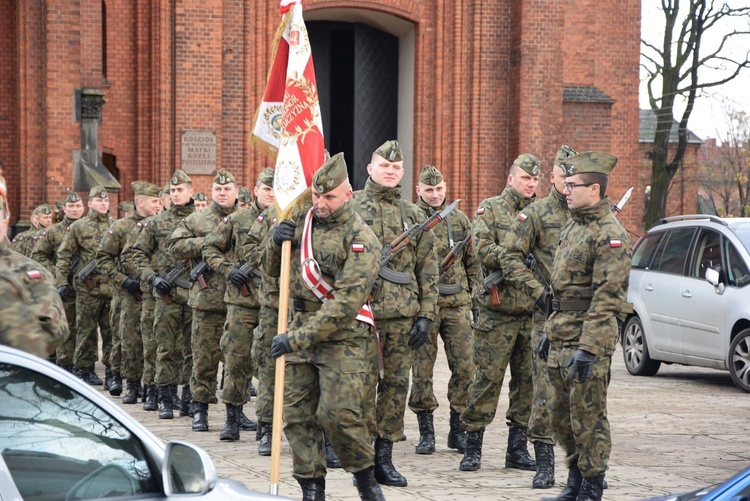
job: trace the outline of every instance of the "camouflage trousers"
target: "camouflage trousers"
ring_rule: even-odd
[[[275,380],[275,359],[269,355],[273,336],[277,334],[278,326],[278,309],[268,306],[261,306],[259,312],[258,325],[253,331],[254,340],[251,351],[253,361],[257,370],[259,385],[257,389],[256,414],[259,423],[273,423],[274,390]]]
[[[93,367],[98,357],[98,338],[100,334],[102,341],[102,362],[106,367],[110,367],[110,356],[112,340],[109,319],[111,298],[105,298],[94,296],[83,290],[76,290],[76,328],[77,332],[74,359],[75,367]]]
[[[141,306],[142,302],[137,300],[135,296],[128,292],[122,294],[121,308],[119,320],[122,359],[121,368],[122,377],[128,380],[136,380],[140,381],[143,373],[144,361],[144,351],[141,330]]]
[[[577,463],[583,477],[590,478],[606,471],[611,450],[610,426],[607,417],[607,392],[611,377],[611,354],[599,357],[594,361],[592,377],[584,382],[570,381],[568,364],[577,348],[576,345],[553,342],[550,347],[547,369],[549,373],[550,391],[548,405],[554,437],[566,452],[565,464],[568,468]]]
[[[157,340],[154,334],[154,323],[156,300],[152,294],[143,292],[143,300],[140,304],[141,308],[140,315],[140,325],[141,339],[143,347],[143,368],[142,381],[144,384],[151,385],[155,384],[156,365]]]
[[[160,296],[156,301],[154,316],[154,336],[157,342],[156,355],[156,368],[155,383],[159,386],[174,384],[184,384],[188,381],[193,359],[191,341],[192,309],[185,304],[174,303],[166,304]]]
[[[486,427],[494,420],[506,369],[510,365],[511,378],[509,384],[509,406],[505,416],[508,424],[527,428],[531,409],[533,391],[530,341],[531,315],[512,315],[481,308],[479,318],[474,331],[474,361],[476,368],[468,405],[461,415],[461,421],[467,431],[477,431]]]
[[[112,342],[110,352],[110,367],[115,372],[121,372],[122,348],[122,340],[120,328],[120,319],[123,293],[119,290],[115,284],[110,284],[110,288],[113,292],[112,299],[110,305],[110,313],[109,320],[111,331]]]
[[[439,405],[434,393],[433,382],[433,374],[438,352],[438,333],[442,339],[451,375],[448,384],[448,399],[451,409],[459,413],[464,410],[468,401],[470,388],[475,369],[473,361],[473,333],[470,321],[471,312],[468,305],[454,308],[441,308],[438,317],[431,325],[430,338],[427,343],[415,351],[412,369],[412,384],[408,406],[414,412],[434,412]]]
[[[193,309],[192,332],[191,338],[192,342],[193,363],[190,381],[190,387],[194,401],[207,404],[216,403],[218,400],[216,396],[218,367],[221,356],[220,342],[222,335],[227,313],[222,311],[207,311]]]
[[[69,334],[63,341],[56,351],[57,365],[72,365],[75,349],[77,335],[76,324],[76,303],[74,299],[69,301],[64,301],[63,304],[64,310],[69,328]]]
[[[545,361],[538,358],[537,349],[544,332],[547,317],[546,313],[535,307],[530,343],[533,374],[533,394],[531,411],[528,428],[528,439],[533,443],[540,442],[554,446],[554,438],[552,433],[548,408],[549,376]]]
[[[224,331],[221,337],[220,344],[221,353],[224,363],[224,387],[222,393],[223,402],[235,405],[243,405],[247,402],[250,383],[254,370],[253,360],[251,354],[254,338],[254,330],[258,323],[259,310],[238,305],[228,304]]]
[[[294,477],[299,479],[310,478],[322,478],[326,475],[324,430],[347,472],[356,472],[374,466],[374,452],[363,416],[362,400],[364,393],[366,362],[367,338],[356,338],[333,342],[322,343],[306,351],[288,354],[286,358],[284,395],[284,430],[292,452]],[[368,329],[362,325],[359,329]]]
[[[368,339],[367,358],[369,365],[366,377],[366,390],[364,402],[365,417],[368,428],[373,437],[380,437],[395,442],[401,440],[404,427],[404,417],[407,401],[409,385],[409,377],[414,355],[413,351],[408,344],[410,338],[409,333],[413,323],[413,318],[400,318],[376,321],[380,338],[384,368],[384,376],[380,380],[378,376],[379,367],[378,355],[373,334]]]

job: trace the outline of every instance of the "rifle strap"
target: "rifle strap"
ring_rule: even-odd
[[[403,199],[399,199],[400,208],[401,214],[402,225],[404,229],[405,232],[408,231],[408,226],[405,219],[406,209]]]
[[[323,277],[318,264],[314,258],[312,243],[312,233],[313,209],[311,208],[306,215],[302,234],[300,254],[301,266],[301,275],[306,286],[323,302],[333,298],[334,294],[333,288]],[[357,320],[367,324],[375,328],[375,323],[373,314],[369,304],[365,303],[360,309],[356,317]]]

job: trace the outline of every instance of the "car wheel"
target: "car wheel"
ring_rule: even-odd
[[[645,376],[652,376],[656,374],[660,368],[661,362],[650,358],[641,321],[638,316],[633,316],[628,320],[623,329],[622,338],[623,357],[626,368],[632,375]]]
[[[746,392],[750,392],[750,328],[740,332],[734,339],[731,344],[729,362],[729,369],[733,382],[737,387]]]

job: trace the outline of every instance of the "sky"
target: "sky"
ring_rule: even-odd
[[[725,118],[725,101],[730,102],[735,109],[750,112],[750,68],[746,68],[732,81],[721,86],[708,89],[696,99],[695,105],[687,127],[703,139],[711,137],[721,137],[726,133]],[[661,0],[642,0],[642,38],[657,46],[662,45],[664,26],[664,15],[661,10]],[[742,19],[738,19],[718,24],[705,32],[700,54],[707,54],[710,48],[715,50],[725,33],[731,32],[733,28],[740,30],[750,30],[750,15]],[[731,48],[732,54],[743,58],[750,45],[750,35],[745,35],[742,43],[737,43]],[[720,78],[720,70],[704,67],[699,70],[700,81],[712,81]],[[645,109],[650,108],[643,69],[641,70],[640,106]],[[747,6],[750,0],[727,0],[732,7]],[[684,109],[684,100],[679,106],[675,119],[680,118]],[[682,9],[686,11],[688,0],[681,0]],[[714,0],[719,5],[721,0]]]

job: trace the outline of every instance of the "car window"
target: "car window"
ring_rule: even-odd
[[[648,234],[640,241],[633,253],[632,262],[632,267],[642,269],[649,269],[662,238],[666,232],[665,231]]]
[[[721,270],[722,263],[721,258],[721,235],[717,232],[707,229],[703,229],[698,239],[693,257],[691,261],[689,276],[699,278],[705,278],[705,273],[707,269],[714,268]]]
[[[651,267],[655,270],[667,273],[683,274],[686,260],[692,239],[696,229],[694,228],[677,228],[670,231],[663,241],[661,247],[661,254],[657,253],[657,257]]]
[[[0,453],[24,501],[46,501],[52,499],[76,500],[127,496],[161,492],[159,481],[148,461],[142,444],[138,438],[97,405],[58,381],[32,370],[5,363],[0,368]]]
[[[750,283],[750,273],[746,264],[741,255],[732,243],[728,239],[724,239],[725,251],[727,266],[726,274],[727,276],[727,284],[736,287],[742,287]]]

